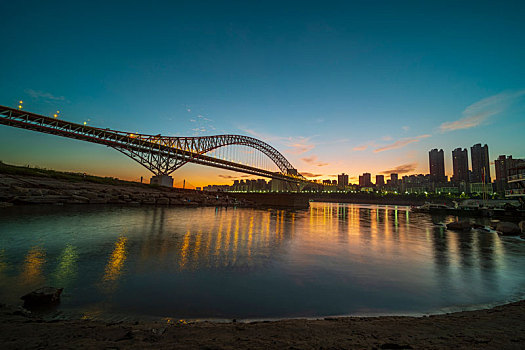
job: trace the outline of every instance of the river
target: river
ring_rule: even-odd
[[[291,210],[199,207],[31,206],[0,209],[0,302],[20,304],[19,296],[43,285],[64,287],[60,310],[75,313],[86,318],[103,318],[115,315],[185,319],[260,319],[338,315],[419,314],[474,308],[520,299],[525,295],[525,246],[521,239],[473,230],[469,232],[448,231],[435,223],[451,221],[455,218],[411,213],[408,207],[352,204],[312,203],[308,210]]]

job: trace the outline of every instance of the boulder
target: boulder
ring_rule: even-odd
[[[91,198],[90,200],[89,198],[89,203],[92,204],[105,204],[109,201],[107,199],[103,198]]]
[[[159,205],[169,205],[170,203],[170,202],[169,198],[163,197],[159,198],[156,199],[156,204]]]
[[[177,198],[171,198],[169,199],[170,201],[170,205],[182,205],[183,203],[183,201]]]
[[[60,300],[60,296],[64,288],[42,287],[27,294],[21,297],[22,300],[24,300],[24,307],[32,307],[32,308],[52,305],[57,304]]]
[[[154,205],[155,203],[155,199],[153,198],[146,198],[142,200],[141,199],[141,204],[150,205]]]
[[[89,198],[88,198],[84,196],[74,195],[74,193],[71,197],[71,199],[75,201],[82,202],[86,203],[89,202]]]
[[[521,232],[525,234],[525,221],[520,221],[520,223],[518,225],[521,231]]]
[[[509,222],[499,222],[496,227],[496,231],[502,235],[517,235],[521,234],[521,231],[519,226],[513,223]]]
[[[446,225],[448,230],[465,231],[470,231],[471,229],[471,225],[469,221],[457,221],[455,222],[451,222]]]

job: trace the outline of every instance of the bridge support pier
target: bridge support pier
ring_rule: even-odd
[[[150,184],[154,184],[167,187],[173,187],[173,177],[172,177],[168,175],[154,175],[156,176],[152,176],[150,180]]]

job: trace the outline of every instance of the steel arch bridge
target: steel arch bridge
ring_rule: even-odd
[[[140,134],[100,128],[70,122],[4,106],[0,106],[0,124],[100,144],[113,148],[126,155],[145,167],[157,176],[167,176],[188,162],[260,176],[271,178],[293,183],[306,183],[311,182],[300,175],[297,171],[283,155],[273,147],[258,139],[241,135],[221,135],[197,137],[171,137],[155,135]],[[278,167],[279,171],[272,171],[211,156],[206,154],[222,147],[232,146],[237,145],[250,147],[263,153]]]

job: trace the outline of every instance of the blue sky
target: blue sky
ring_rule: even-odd
[[[87,122],[91,125],[135,132],[184,136],[228,133],[249,135],[263,139],[281,151],[301,172],[325,178],[343,171],[356,178],[361,172],[379,173],[395,169],[402,173],[428,173],[428,150],[443,147],[446,157],[446,171],[451,175],[451,151],[457,147],[469,147],[479,142],[488,144],[491,160],[502,154],[525,157],[525,44],[524,3],[519,1],[492,2],[478,1],[395,1],[292,2],[104,1],[22,1],[0,3],[0,12],[4,14],[0,38],[3,50],[0,56],[0,104],[14,107],[21,98],[27,110],[51,116],[58,108],[63,119]],[[149,177],[148,171],[114,150],[92,144],[0,126],[0,161],[25,164],[134,179]],[[173,174],[176,179],[184,178],[193,184],[227,183],[235,173],[188,164]]]

